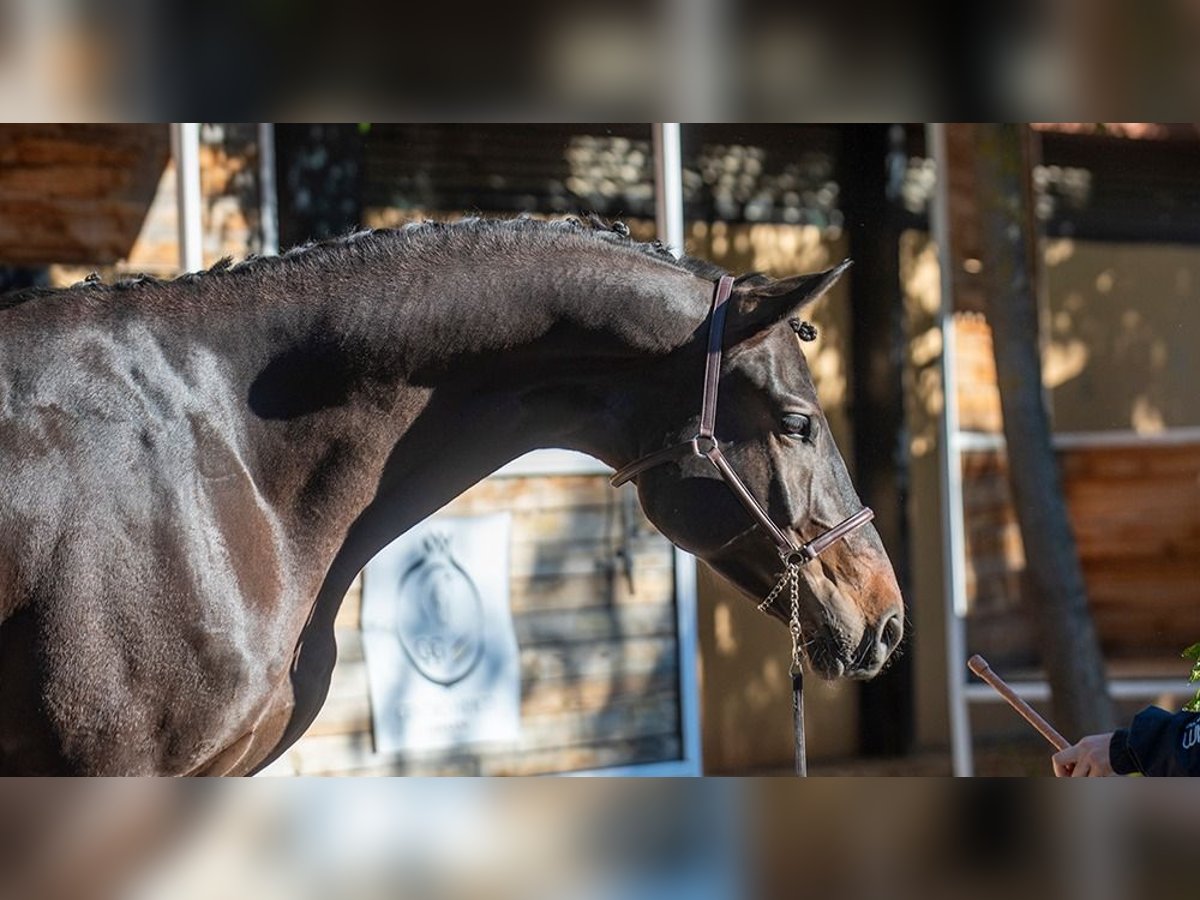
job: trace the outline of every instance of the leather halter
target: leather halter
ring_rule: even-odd
[[[709,318],[709,330],[699,431],[688,440],[641,457],[615,472],[609,482],[615,487],[624,484],[647,470],[683,457],[693,456],[707,459],[750,515],[775,543],[785,566],[789,568],[810,562],[836,542],[874,518],[873,510],[865,507],[806,543],[798,545],[786,530],[776,525],[767,511],[736,473],[722,452],[715,434],[716,407],[727,309],[726,303],[731,294],[734,281],[733,276],[724,276],[718,281]]]

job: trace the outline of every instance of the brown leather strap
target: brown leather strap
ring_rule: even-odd
[[[644,471],[683,456],[694,455],[692,451],[693,441],[680,444],[673,445],[645,456],[617,470],[610,478],[610,486],[618,487],[633,479]]]
[[[698,436],[711,437],[715,434],[715,423],[720,371],[723,351],[724,326],[727,311],[726,302],[730,297],[734,281],[734,277],[726,275],[719,280],[711,309],[701,412],[700,426]]]
[[[724,328],[727,311],[726,303],[731,295],[735,279],[727,274],[718,281],[709,315],[709,324],[699,430],[691,440],[670,446],[648,454],[617,470],[610,479],[612,487],[619,487],[649,469],[682,456],[694,455],[705,456],[704,450],[697,443],[697,438],[712,438],[714,434],[720,371],[723,349]]]
[[[802,550],[807,552],[809,560],[813,559],[833,544],[851,532],[873,520],[874,514],[870,508],[865,507],[831,528],[803,546]]]
[[[714,441],[710,450],[704,454],[717,469],[729,488],[749,513],[769,535],[782,553],[789,553],[801,550],[793,540],[775,524],[766,511],[733,469]]]

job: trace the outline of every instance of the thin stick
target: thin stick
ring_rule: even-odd
[[[994,673],[985,659],[977,654],[971,657],[967,663],[969,669],[993,688],[1028,722],[1048,741],[1059,751],[1067,749],[1071,744],[1026,702],[1015,693],[1010,686]]]

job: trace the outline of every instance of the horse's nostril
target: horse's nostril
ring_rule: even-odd
[[[888,653],[894,650],[899,644],[903,636],[903,623],[901,615],[893,612],[884,622],[880,631],[880,641]]]

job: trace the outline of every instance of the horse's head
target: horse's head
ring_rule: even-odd
[[[799,545],[807,542],[862,508],[819,403],[797,333],[797,316],[836,281],[846,265],[822,273],[778,280],[755,277],[736,284],[728,303],[715,433],[723,454],[774,523]],[[826,677],[870,678],[879,672],[903,635],[903,607],[897,582],[877,531],[870,524],[853,531],[800,569],[800,617],[806,653],[813,668]],[[671,465],[657,465],[638,474],[639,497],[648,516],[674,542],[697,555],[754,601],[761,601],[778,581],[783,568],[777,546],[754,521],[708,459],[684,455]],[[686,440],[696,433],[701,373],[693,347],[677,361],[660,392],[669,415],[646,427],[658,433],[644,435],[648,447]],[[770,612],[787,621],[786,593]]]

